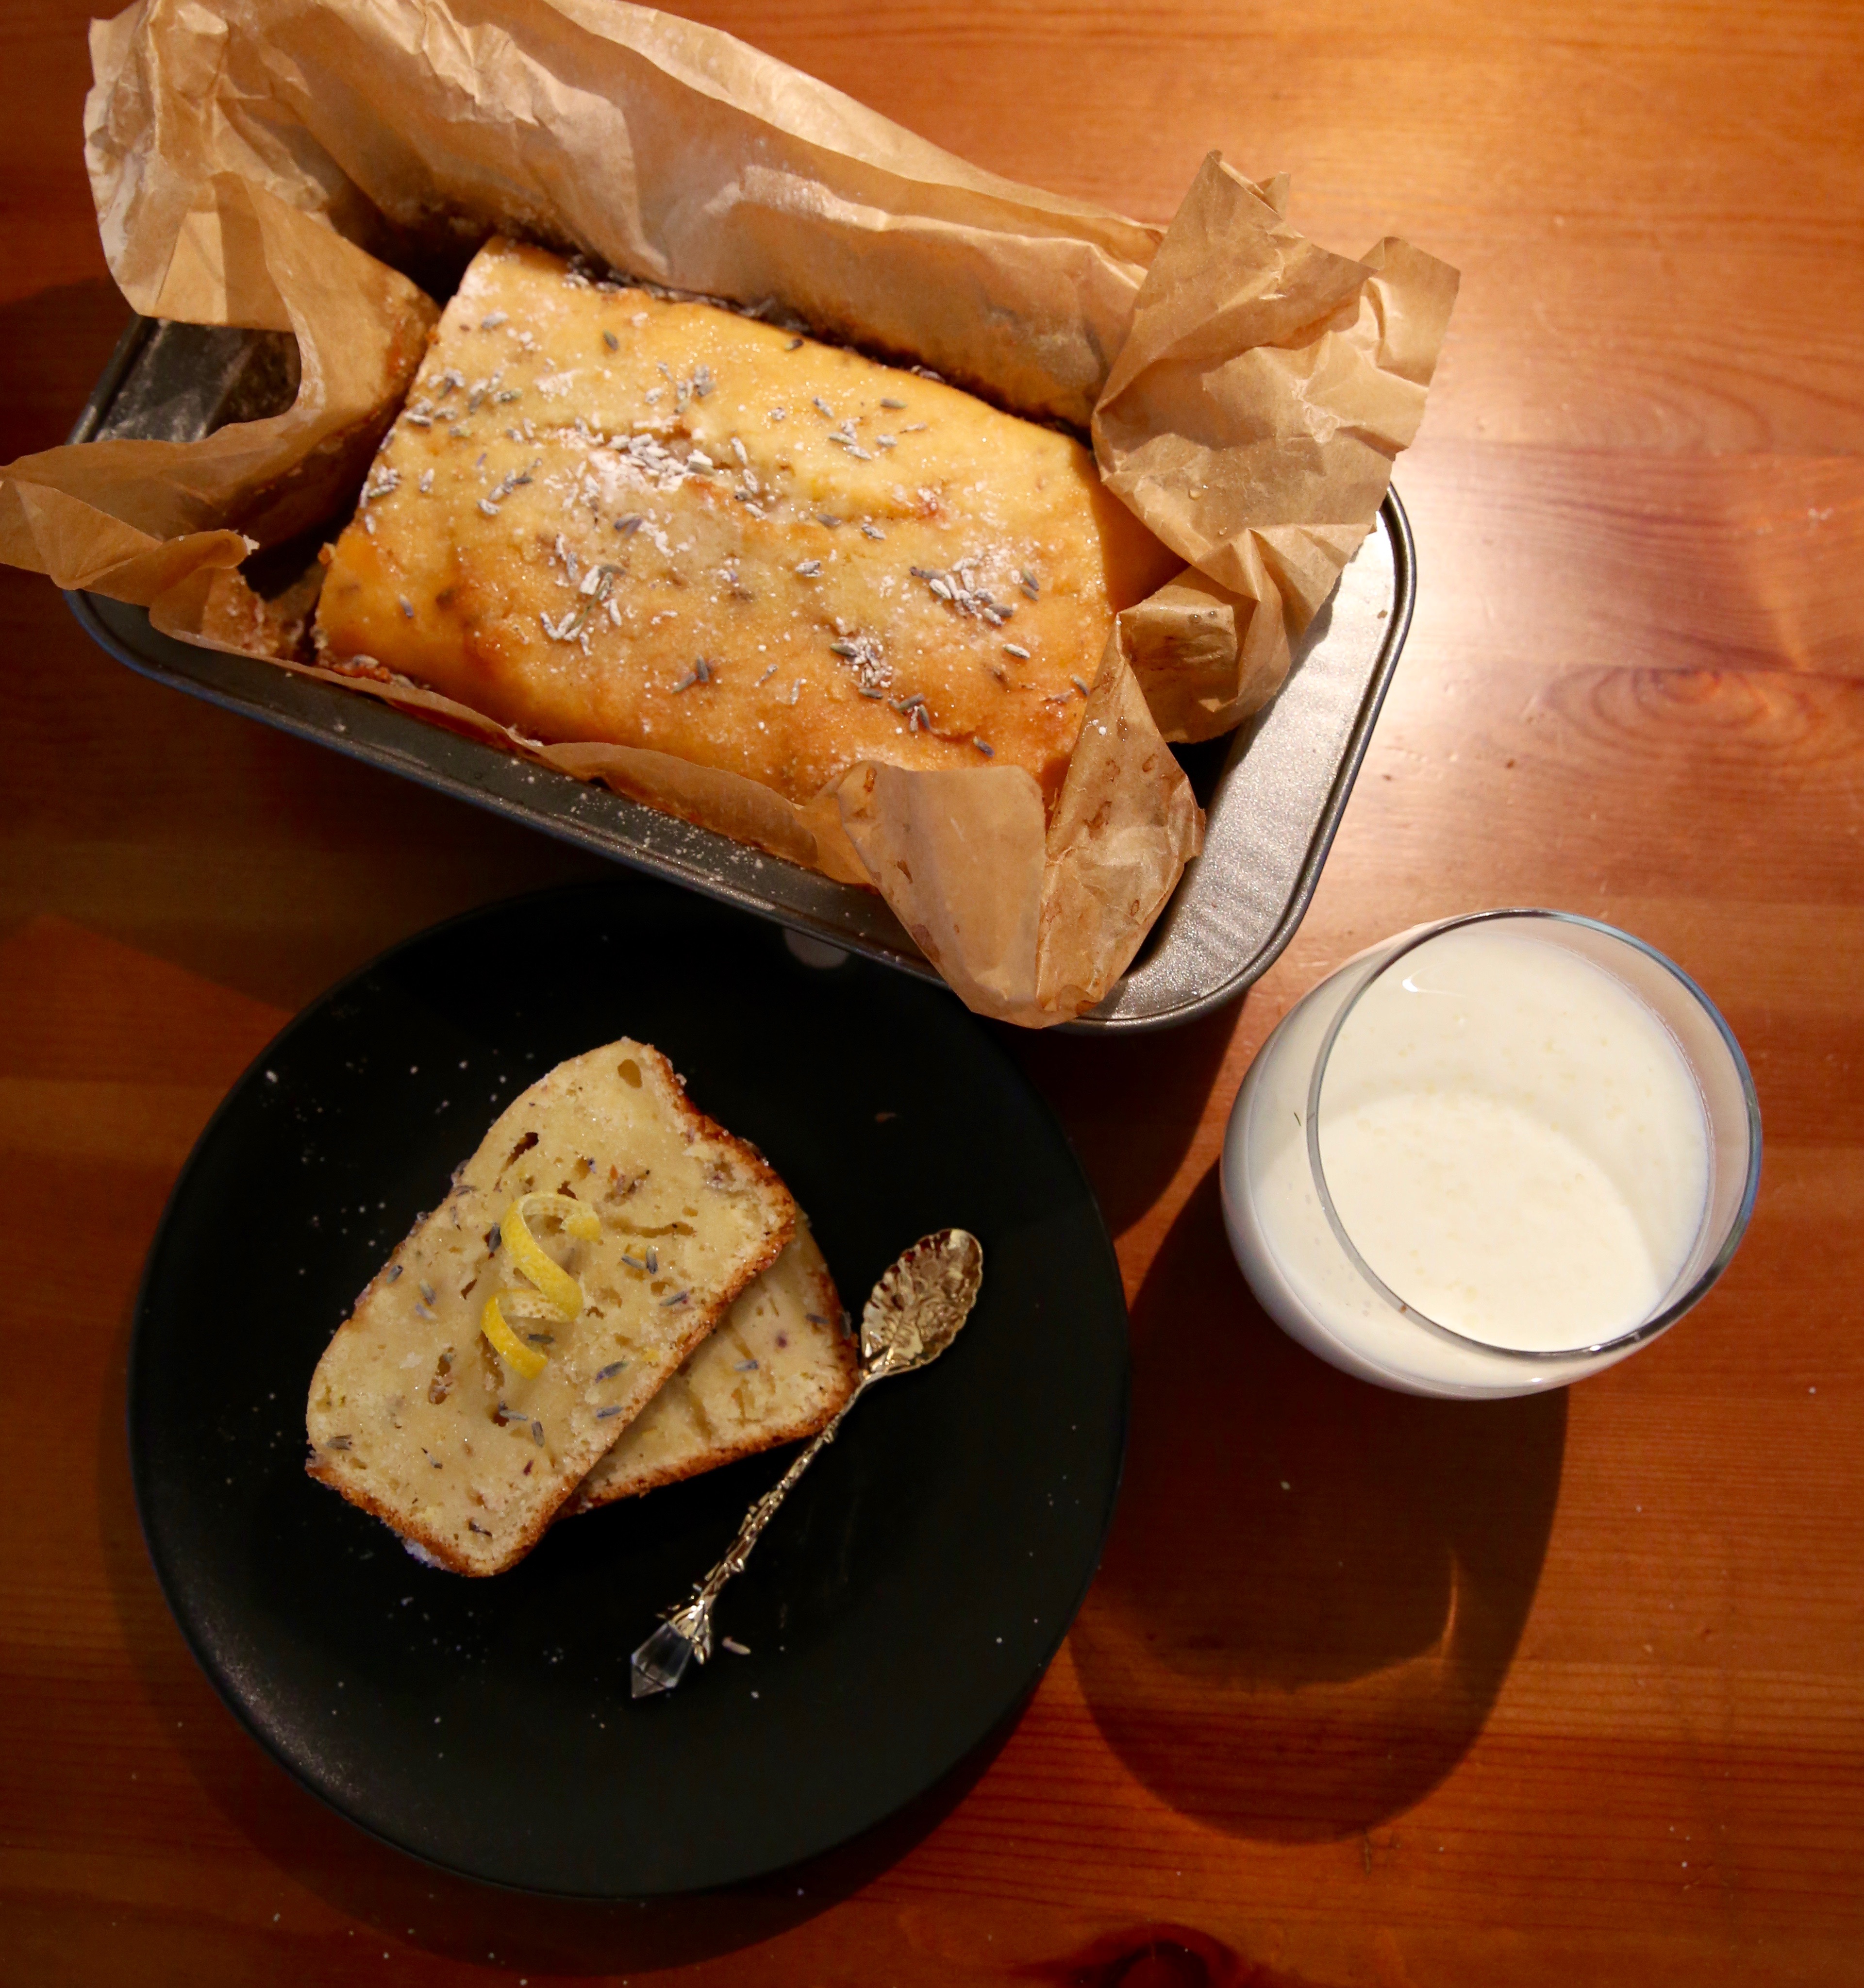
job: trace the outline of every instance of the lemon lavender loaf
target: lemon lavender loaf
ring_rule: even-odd
[[[799,1218],[795,1236],[775,1264],[746,1288],[723,1320],[618,1437],[581,1486],[572,1509],[586,1510],[694,1475],[766,1449],[813,1435],[843,1406],[852,1392],[859,1370],[858,1352],[827,1266],[804,1219]]]
[[[924,769],[998,763],[1027,767],[1053,808],[1116,611],[1151,593],[1179,564],[1100,485],[1090,454],[1072,438],[999,411],[951,386],[720,308],[601,281],[538,247],[494,238],[471,264],[366,482],[358,512],[329,556],[316,630],[320,660],[340,671],[407,677],[541,742],[641,748],[751,780],[806,810],[863,759]],[[651,789],[643,796],[705,819],[698,802]]]
[[[623,1040],[559,1065],[507,1107],[457,1175],[451,1192],[394,1252],[336,1334],[313,1375],[307,1412],[312,1474],[388,1523],[428,1557],[461,1574],[491,1574],[526,1552],[614,1440],[792,1237],[798,1212],[785,1186],[758,1155],[696,1110],[670,1065],[650,1046]]]

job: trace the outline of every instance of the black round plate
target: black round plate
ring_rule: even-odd
[[[1126,1314],[1115,1258],[1089,1188],[1052,1115],[987,1033],[945,992],[856,959],[826,970],[802,965],[774,930],[663,887],[627,880],[542,894],[472,915],[410,941],[322,998],[291,1024],[230,1094],[184,1168],[153,1247],[139,1303],[129,1386],[129,1430],[137,1506],[156,1570],[183,1631],[215,1686],[263,1744],[312,1790],[380,1838],[473,1878],[548,1893],[620,1898],[718,1885],[772,1870],[846,1840],[929,1787],[1015,1708],[1056,1650],[1096,1568],[1118,1486],[1127,1400]],[[685,1076],[695,1103],[765,1151],[805,1207],[851,1310],[901,1248],[940,1226],[970,1227],[985,1251],[982,1297],[955,1347],[933,1368],[877,1388],[799,1486],[721,1604],[718,1626],[752,1654],[722,1653],[665,1699],[630,1700],[629,1653],[722,1552],[745,1510],[783,1467],[768,1455],[557,1526],[514,1570],[477,1581],[424,1569],[387,1528],[305,1476],[304,1404],[315,1363],[358,1292],[511,1098],[559,1060],[626,1033],[655,1043]]]

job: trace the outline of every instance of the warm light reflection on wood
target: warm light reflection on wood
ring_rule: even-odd
[[[1852,1982],[1864,1949],[1864,12],[1836,0],[1596,8],[1421,0],[1127,7],[731,0],[697,10],[988,167],[1163,220],[1211,146],[1251,173],[1292,172],[1295,221],[1346,250],[1397,231],[1461,265],[1465,286],[1421,441],[1397,477],[1418,536],[1420,598],[1411,641],[1312,911],[1281,962],[1236,1011],[1148,1041],[1012,1043],[1065,1117],[1118,1238],[1134,1317],[1135,1388],[1127,1481],[1113,1544],[1067,1651],[1003,1744],[890,1828],[809,1870],[694,1904],[610,1912],[484,1895],[398,1858],[300,1794],[218,1706],[162,1607],[135,1528],[122,1439],[124,1336],[141,1260],[181,1157],[220,1094],[288,1013],[383,945],[460,908],[599,864],[146,683],[89,648],[44,582],[0,572],[11,746],[0,894],[0,1155],[13,1364],[0,1489],[13,1516],[0,1576],[1,1949],[35,1982],[682,1978],[727,1983],[1496,1984]],[[1660,1345],[1562,1399],[1471,1408],[1376,1395],[1296,1352],[1256,1312],[1223,1246],[1213,1175],[1224,1111],[1251,1053],[1291,1001],[1358,946],[1430,915],[1504,902],[1552,903],[1625,923],[1679,958],[1726,1010],[1753,1060],[1766,1119],[1767,1173],[1750,1239],[1714,1297]],[[125,322],[98,250],[80,150],[86,7],[15,7],[3,73],[5,456],[58,441]]]

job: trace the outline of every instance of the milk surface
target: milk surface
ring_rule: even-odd
[[[1693,1245],[1706,1206],[1710,1164],[1707,1124],[1694,1080],[1669,1033],[1646,1005],[1603,969],[1562,948],[1504,928],[1476,925],[1452,930],[1378,979],[1352,1010],[1336,1042],[1320,1102],[1321,1161],[1341,1222],[1368,1263],[1397,1294],[1442,1324],[1494,1344],[1543,1350],[1581,1345],[1629,1330],[1656,1307]]]
[[[1315,1193],[1305,1138],[1309,1083],[1326,1027],[1364,976],[1364,966],[1342,970],[1288,1017],[1258,1060],[1238,1108],[1240,1144],[1225,1156],[1226,1211],[1250,1280],[1285,1326],[1350,1371],[1428,1391],[1504,1392],[1572,1379],[1602,1362],[1585,1356],[1538,1365],[1524,1382],[1521,1363],[1487,1347],[1542,1351],[1582,1348],[1629,1331],[1657,1308],[1692,1250],[1706,1213],[1710,1175],[1708,1123],[1693,1077],[1669,1032],[1644,1002],[1599,965],[1515,927],[1474,923],[1429,941],[1378,979],[1354,1007],[1335,1043],[1322,1094],[1319,1124],[1322,1167],[1340,1220],[1369,1267],[1409,1306],[1484,1346],[1464,1348],[1411,1322],[1376,1295],[1339,1244]]]

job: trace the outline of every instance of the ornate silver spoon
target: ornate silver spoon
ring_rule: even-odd
[[[927,1236],[909,1248],[882,1276],[865,1304],[861,1327],[861,1370],[854,1391],[841,1409],[798,1456],[775,1486],[752,1506],[727,1554],[700,1584],[689,1604],[670,1614],[631,1656],[631,1692],[637,1698],[670,1691],[680,1682],[692,1661],[707,1662],[714,1650],[712,1612],[718,1595],[731,1577],[741,1570],[760,1535],[788,1493],[822,1449],[836,1437],[842,1422],[869,1387],[880,1380],[924,1367],[943,1353],[957,1336],[974,1306],[982,1280],[982,1251],[976,1239],[964,1230],[947,1229]]]

